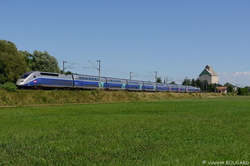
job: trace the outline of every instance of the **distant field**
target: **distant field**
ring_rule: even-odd
[[[198,99],[174,100],[170,101],[99,104],[71,105],[64,106],[26,107],[0,108],[0,165],[144,165],[211,165],[211,162],[222,162],[233,161],[246,161],[250,162],[250,101],[250,97],[225,97],[223,98]]]

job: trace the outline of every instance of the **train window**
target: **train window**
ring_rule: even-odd
[[[23,79],[28,77],[29,75],[33,73],[33,71],[29,71],[31,72],[28,72],[21,76],[20,78],[24,78]]]
[[[139,89],[139,87],[135,86],[137,87],[130,86],[129,89]]]
[[[109,81],[108,79],[108,82],[121,83],[123,81],[119,80],[114,80],[110,79]]]
[[[109,88],[121,88],[121,86],[111,85],[110,84]]]
[[[145,83],[145,85],[153,85],[153,83]]]
[[[86,77],[78,77],[79,80],[85,80],[98,81],[99,79],[98,78]]]
[[[132,81],[128,83],[132,84],[139,84],[139,82],[135,82]]]
[[[85,84],[86,87],[98,87],[98,85],[94,84]]]
[[[31,74],[29,73],[30,74],[25,74],[20,77],[21,78],[26,78]]]
[[[52,76],[57,76],[58,78],[59,74],[51,73],[41,73],[41,75]]]

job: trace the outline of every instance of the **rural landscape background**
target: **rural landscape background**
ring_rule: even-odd
[[[5,53],[1,52],[1,59],[7,59],[13,55],[12,65],[0,68],[10,73],[2,72],[1,79],[6,82],[1,85],[0,96],[0,125],[1,129],[0,136],[0,165],[214,165],[218,164],[243,165],[249,164],[249,154],[250,106],[248,92],[248,87],[238,89],[245,93],[233,92],[227,94],[215,93],[181,93],[159,92],[141,92],[85,90],[18,90],[13,82],[20,76],[12,71],[21,72],[27,70],[29,63],[33,59],[25,58],[26,52],[18,51],[12,42],[2,41],[1,50],[13,50]],[[20,68],[17,62],[25,64],[27,68]],[[48,53],[34,52],[43,55]]]
[[[210,166],[215,165],[250,165],[250,73],[249,69],[250,37],[250,2],[246,0],[194,1],[131,0],[121,1],[112,0],[104,1],[82,1],[46,0],[40,1],[26,0],[1,1],[0,8],[0,166],[11,165],[15,166],[24,165],[161,165],[185,166],[194,165]],[[18,89],[15,83],[26,71],[40,71],[67,74],[74,73],[92,75],[97,75],[96,61],[102,62],[100,71],[102,76],[128,79],[130,75],[134,80],[152,81],[201,87],[202,93],[141,92],[121,91],[46,89],[40,90]],[[210,64],[219,74],[219,84],[208,84],[204,81],[197,79],[204,66]],[[228,93],[216,93],[216,86],[225,86]],[[154,73],[158,73],[156,79]]]

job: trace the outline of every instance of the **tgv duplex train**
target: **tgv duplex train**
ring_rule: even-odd
[[[181,92],[200,92],[200,88],[195,87],[191,86],[187,86],[171,84],[167,84],[159,83],[134,80],[123,79],[107,77],[102,77],[87,75],[72,74],[68,75],[63,74],[46,72],[36,71],[30,71],[21,76],[16,83],[19,88],[57,88],[80,89],[98,89],[98,88],[106,90],[118,90],[141,91],[158,91]]]

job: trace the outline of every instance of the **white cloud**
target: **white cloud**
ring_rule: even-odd
[[[245,86],[250,86],[250,71],[245,71],[243,72],[236,72],[232,73],[224,72],[220,72],[218,73],[219,77],[219,82],[220,84],[224,84],[228,82],[233,84],[236,85],[244,87]]]
[[[250,76],[250,71],[247,71],[243,72],[237,72],[233,73],[233,76]]]

